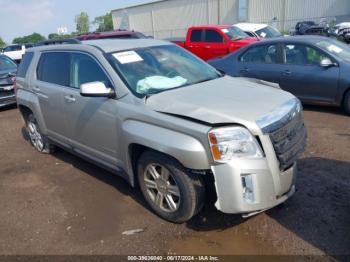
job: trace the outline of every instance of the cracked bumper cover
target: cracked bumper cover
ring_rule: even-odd
[[[266,210],[274,207],[284,202],[294,194],[295,190],[295,185],[294,187],[297,169],[295,164],[287,170],[278,174],[272,174],[268,165],[266,159],[252,160],[244,160],[240,159],[229,163],[212,167],[212,171],[214,176],[217,196],[217,201],[215,205],[217,209],[224,213],[233,214],[248,214]],[[243,194],[242,175],[252,175],[253,181],[254,194],[255,198],[254,202],[249,202],[244,199]],[[283,192],[282,194],[278,195],[276,191]],[[275,181],[278,176],[279,181]],[[279,188],[276,189],[276,184]]]

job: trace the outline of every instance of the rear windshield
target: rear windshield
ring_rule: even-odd
[[[7,52],[18,51],[22,50],[22,46],[20,45],[11,45],[13,46],[9,46],[5,48],[4,47],[4,52]]]
[[[25,77],[34,54],[32,53],[34,52],[27,52],[23,57],[20,64],[18,68],[17,76],[20,77]]]
[[[0,71],[5,70],[3,71],[8,70],[15,69],[17,66],[11,59],[5,56],[0,56]]]
[[[283,35],[276,29],[270,26],[268,26],[266,27],[256,31],[256,34],[261,37],[264,38],[268,38],[279,37]]]
[[[222,29],[222,32],[226,34],[231,40],[238,40],[243,39],[249,37],[246,33],[239,28],[234,26],[232,27]]]

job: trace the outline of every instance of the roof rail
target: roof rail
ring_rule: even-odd
[[[73,38],[71,39],[54,40],[48,40],[37,43],[36,46],[55,45],[64,44],[81,44],[81,41],[77,39],[73,39]]]

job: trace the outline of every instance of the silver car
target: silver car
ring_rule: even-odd
[[[17,103],[26,124],[31,143],[39,152],[50,153],[58,146],[93,162],[123,177],[134,187],[139,186],[146,200],[154,212],[166,220],[180,223],[188,220],[201,210],[205,201],[206,179],[215,189],[217,198],[215,206],[222,212],[250,216],[276,206],[287,200],[295,192],[296,160],[303,153],[306,143],[306,130],[304,125],[301,104],[294,96],[275,87],[259,84],[255,81],[225,76],[183,49],[167,42],[149,39],[134,40],[102,40],[37,47],[27,52],[24,58],[27,65],[22,71],[26,72],[17,78]]]

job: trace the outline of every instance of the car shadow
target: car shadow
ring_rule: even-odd
[[[297,190],[296,194],[282,205],[266,212],[270,217],[305,241],[323,251],[328,255],[335,256],[350,254],[350,162],[345,162],[321,158],[308,158],[299,160],[299,170],[296,184]],[[138,189],[133,189],[124,179],[78,157],[63,150],[59,150],[52,155],[61,161],[69,164],[89,175],[99,180],[112,186],[121,193],[130,197],[134,200],[141,206],[152,212]],[[215,208],[214,204],[216,200],[214,188],[210,187],[203,210],[196,216],[186,223],[187,228],[197,231],[201,231],[224,230],[246,222],[240,215],[228,215],[220,212]],[[22,132],[25,139],[29,139],[23,127]]]
[[[299,171],[296,184],[297,190],[296,194],[283,205],[267,212],[269,216],[307,242],[323,251],[327,254],[333,256],[346,255],[350,255],[350,162],[345,162],[321,158],[307,158],[299,161]]]
[[[317,105],[303,104],[303,107],[304,111],[315,112],[329,113],[331,114],[342,115],[346,116],[345,112],[344,111],[341,107],[332,106],[324,105]]]
[[[138,189],[136,190],[121,176],[110,172],[71,153],[59,148],[51,155],[61,161],[70,165],[88,175],[93,177],[98,180],[109,185],[110,185],[123,194],[132,198],[138,203],[149,210],[152,211],[147,205],[141,193]],[[23,139],[25,139],[29,144],[29,137],[28,133],[24,127],[22,127],[21,131]]]
[[[17,105],[15,104],[13,105],[11,105],[0,107],[0,112],[11,110],[17,109]]]

